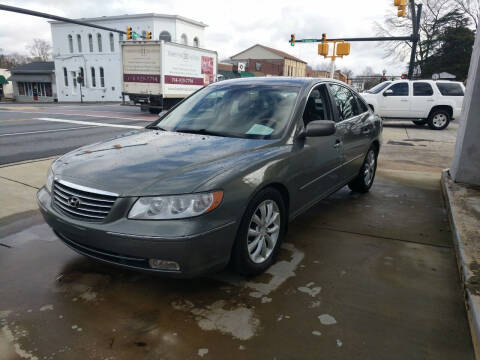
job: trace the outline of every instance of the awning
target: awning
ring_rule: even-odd
[[[15,74],[11,76],[10,76],[8,80],[13,81],[20,82],[18,81],[27,82],[52,82],[52,76],[50,75],[36,74]]]
[[[0,85],[8,84],[8,82],[4,76],[2,75],[0,75]]]
[[[250,72],[240,72],[240,77],[255,77],[255,74],[254,74]]]

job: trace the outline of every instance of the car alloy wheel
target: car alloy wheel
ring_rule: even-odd
[[[279,237],[281,228],[280,224],[281,220],[280,211],[278,206],[275,201],[268,199],[258,205],[251,218],[247,235],[247,247],[250,260],[257,264],[260,264],[266,261],[272,253]]]
[[[363,174],[364,178],[364,182],[366,186],[370,186],[373,179],[376,167],[375,168],[376,158],[375,153],[373,149],[370,149],[367,155],[364,165],[364,172]]]

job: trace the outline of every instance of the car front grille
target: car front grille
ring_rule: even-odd
[[[61,180],[55,180],[53,186],[53,204],[64,213],[72,217],[92,221],[100,221],[106,218],[118,196],[117,194],[102,191],[74,184]]]

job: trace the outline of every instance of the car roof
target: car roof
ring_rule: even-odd
[[[333,82],[349,86],[348,84],[339,81],[334,79],[328,78],[297,77],[288,77],[277,76],[273,77],[255,77],[241,78],[225,80],[218,82],[212,84],[212,86],[221,86],[237,84],[254,85],[275,85],[292,86],[309,87],[317,83],[328,81],[329,82]]]

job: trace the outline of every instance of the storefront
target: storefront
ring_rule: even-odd
[[[13,89],[15,100],[18,102],[52,102],[57,101],[55,82],[54,62],[35,62],[19,66],[11,70],[12,75],[9,79],[13,84]]]

